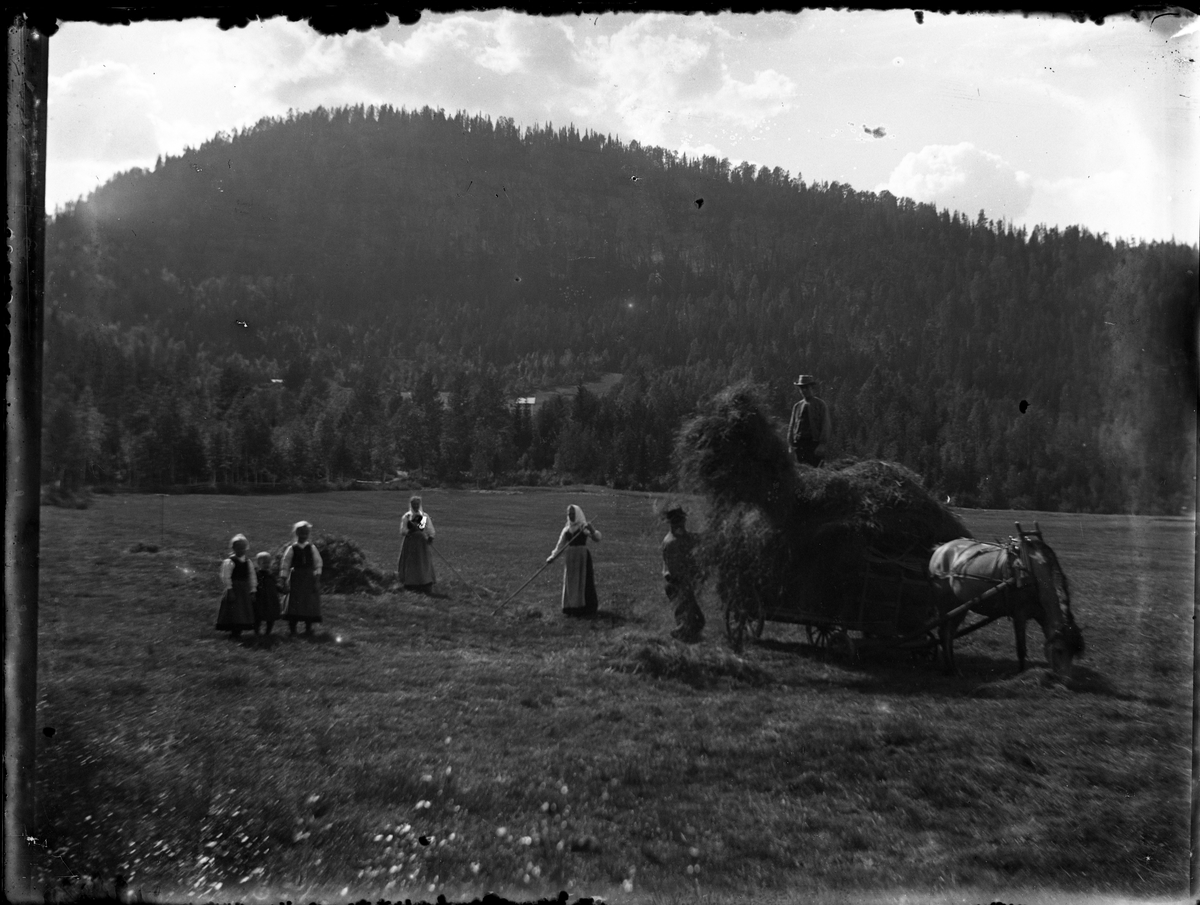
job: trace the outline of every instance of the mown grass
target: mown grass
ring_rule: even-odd
[[[317,638],[233,641],[214,631],[218,562],[232,533],[248,533],[252,551],[278,549],[299,517],[357,542],[378,568],[394,568],[404,494],[350,493],[263,498],[118,496],[97,498],[90,510],[43,509],[39,709],[39,866],[50,883],[121,882],[149,897],[202,900],[465,899],[490,890],[525,901],[562,890],[620,901],[726,901],[799,895],[826,902],[903,891],[915,897],[1013,900],[1018,891],[1177,897],[1187,892],[1192,523],[1170,519],[1036,515],[1068,572],[1089,652],[1068,684],[1048,679],[1036,626],[1030,628],[1031,669],[1017,675],[1011,630],[1005,622],[966,638],[958,650],[962,678],[944,677],[936,665],[895,654],[844,663],[808,646],[798,628],[770,623],[763,641],[736,657],[724,644],[712,595],[701,599],[710,623],[703,644],[686,648],[667,639],[672,617],[660,587],[658,545],[664,530],[649,495],[545,490],[511,494],[428,491],[422,496],[438,528],[437,594],[330,595]],[[495,617],[492,610],[542,565],[571,501],[579,502],[605,536],[594,549],[602,612],[593,622],[558,615],[559,566],[554,565]],[[1010,533],[1013,513],[966,512],[967,523],[981,538]]]

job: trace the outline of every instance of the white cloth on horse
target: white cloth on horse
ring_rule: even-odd
[[[932,554],[929,565],[931,578],[947,580],[956,597],[965,602],[973,599],[1013,577],[1012,556],[1007,548],[994,544],[976,541],[969,538],[960,538],[941,545]]]

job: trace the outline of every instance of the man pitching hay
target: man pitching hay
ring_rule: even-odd
[[[793,407],[787,433],[788,443],[798,463],[818,467],[823,464],[828,443],[832,435],[832,421],[828,404],[814,394],[818,381],[814,376],[801,374],[795,383],[800,389],[803,398]]]
[[[697,571],[694,559],[694,552],[697,538],[686,529],[686,511],[676,504],[663,511],[663,517],[668,521],[669,530],[662,543],[663,575],[666,596],[673,605],[676,627],[671,634],[675,638],[686,643],[699,642],[705,623],[705,618],[696,598]]]

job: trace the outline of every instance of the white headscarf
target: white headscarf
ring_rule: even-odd
[[[566,528],[572,531],[577,531],[583,528],[587,523],[586,517],[582,509],[578,505],[572,504],[568,508],[569,513],[573,512],[575,516],[574,521],[569,514],[566,523]]]
[[[425,527],[426,515],[423,509],[423,502],[419,496],[415,496],[409,500],[409,506],[406,512],[409,523],[414,530],[421,530]],[[413,502],[417,503],[415,512],[412,507]]]
[[[307,527],[310,532],[310,543],[311,541],[311,534],[312,524],[304,520],[296,522],[293,528],[293,541],[299,543],[298,530],[302,527]]]

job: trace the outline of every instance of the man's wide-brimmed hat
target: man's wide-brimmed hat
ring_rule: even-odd
[[[672,520],[686,517],[686,512],[680,505],[674,504],[663,510],[661,514],[663,519]]]
[[[794,385],[803,387],[806,386],[817,385],[818,381],[813,375],[801,374],[797,380],[796,380]]]

